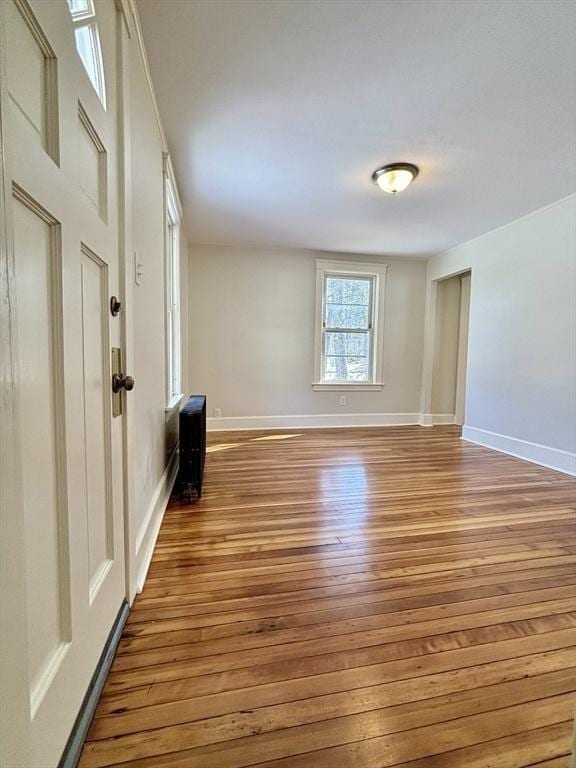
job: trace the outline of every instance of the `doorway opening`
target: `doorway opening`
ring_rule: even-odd
[[[438,281],[436,296],[436,326],[434,348],[434,360],[432,382],[432,412],[437,415],[438,423],[452,423],[462,426],[465,422],[466,387],[467,369],[471,274],[469,271]]]

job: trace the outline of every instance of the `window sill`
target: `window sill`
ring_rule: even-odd
[[[180,394],[178,395],[174,395],[170,400],[165,408],[165,413],[169,413],[177,407],[179,407],[182,400],[185,394]]]
[[[364,382],[352,383],[343,383],[339,382],[329,383],[313,383],[312,386],[314,391],[382,391],[384,384],[382,383],[368,383]]]

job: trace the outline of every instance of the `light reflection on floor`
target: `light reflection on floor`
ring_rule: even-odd
[[[244,442],[230,443],[221,443],[214,445],[207,446],[206,451],[208,453],[214,453],[243,446],[253,442],[277,440],[284,440],[302,436],[299,434],[273,434],[250,439]]]
[[[234,443],[230,444],[221,443],[223,444],[218,444],[211,446],[207,446],[206,453],[213,453],[237,447],[241,444]]]
[[[364,463],[359,459],[357,464],[335,465],[323,467],[320,476],[320,486],[323,496],[326,500],[337,498],[341,495],[355,496],[352,515],[347,515],[347,519],[354,521],[360,521],[367,515],[368,487]]]

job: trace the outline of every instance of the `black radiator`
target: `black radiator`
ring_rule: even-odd
[[[191,502],[194,496],[201,498],[206,449],[206,396],[190,396],[180,413],[179,420],[180,459],[178,479],[178,489],[180,494],[187,502]]]

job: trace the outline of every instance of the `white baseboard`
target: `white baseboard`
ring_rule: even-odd
[[[420,426],[450,425],[455,424],[455,414],[420,414],[419,422]]]
[[[345,427],[368,427],[414,425],[419,424],[419,414],[392,413],[394,414],[335,414],[301,415],[253,416],[207,418],[207,431],[229,431],[287,429],[299,429]]]
[[[207,431],[233,431],[287,429],[338,428],[397,426],[419,425],[426,426],[422,421],[422,415],[418,413],[360,413],[352,414],[285,415],[267,416],[220,417],[207,419]],[[431,424],[454,424],[454,416],[445,414],[430,414]]]
[[[171,457],[164,473],[156,488],[148,507],[143,521],[137,534],[135,543],[136,557],[138,562],[137,571],[136,587],[138,592],[142,591],[152,557],[156,541],[162,521],[177,475],[179,466],[179,452],[177,447]]]
[[[566,451],[477,428],[464,426],[462,432],[462,439],[504,453],[571,475],[576,475],[576,454]]]

